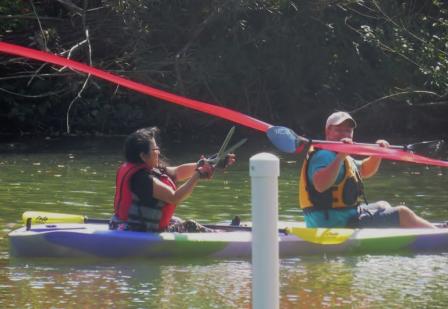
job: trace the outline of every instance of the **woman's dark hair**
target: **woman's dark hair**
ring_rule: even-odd
[[[156,127],[152,127],[148,128],[143,128],[136,131],[132,133],[126,138],[124,148],[125,158],[127,162],[138,164],[139,163],[144,163],[140,157],[140,153],[144,153],[146,154],[150,152],[152,146],[151,142],[156,140],[156,139],[160,130]]]

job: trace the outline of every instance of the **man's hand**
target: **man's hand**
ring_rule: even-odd
[[[349,155],[348,153],[340,152],[337,155],[337,159],[339,159],[341,161],[345,160],[345,158]],[[344,138],[340,140],[342,143],[349,144],[353,144],[353,140],[350,138]]]
[[[377,140],[376,143],[377,144],[381,147],[387,148],[390,147],[389,141],[388,143],[386,140],[380,139],[381,140]]]

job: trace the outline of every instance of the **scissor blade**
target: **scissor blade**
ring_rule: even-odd
[[[212,156],[209,160],[209,162],[215,166],[223,159],[229,154],[231,153],[242,145],[247,141],[247,138],[244,138],[237,143],[230,147],[222,153],[219,155],[217,154]]]
[[[226,137],[217,154],[217,158],[218,157],[222,156],[233,135],[235,130],[235,126],[233,126],[229,131]]]
[[[237,143],[230,147],[223,153],[223,157],[230,153],[231,153],[242,145],[247,141],[247,138],[245,138],[241,140]]]

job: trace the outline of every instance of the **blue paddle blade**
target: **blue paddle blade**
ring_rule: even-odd
[[[300,143],[300,141],[295,133],[290,129],[285,127],[279,126],[274,126],[268,129],[267,134],[268,138],[275,147],[281,151],[287,153],[295,153],[297,148]]]

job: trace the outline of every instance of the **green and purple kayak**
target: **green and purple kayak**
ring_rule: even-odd
[[[250,227],[242,226],[214,225],[215,232],[201,233],[173,233],[169,232],[157,233],[110,230],[107,223],[89,223],[89,221],[74,223],[70,220],[60,223],[62,219],[42,220],[33,216],[26,226],[13,231],[9,235],[11,255],[17,257],[65,257],[69,258],[86,257],[115,258],[180,258],[193,257],[229,258],[250,258],[252,233]],[[367,229],[305,228],[302,223],[278,222],[279,256],[286,257],[332,254],[336,255],[359,254],[379,254],[448,252],[448,228],[430,229],[407,229],[401,228],[379,229]]]

